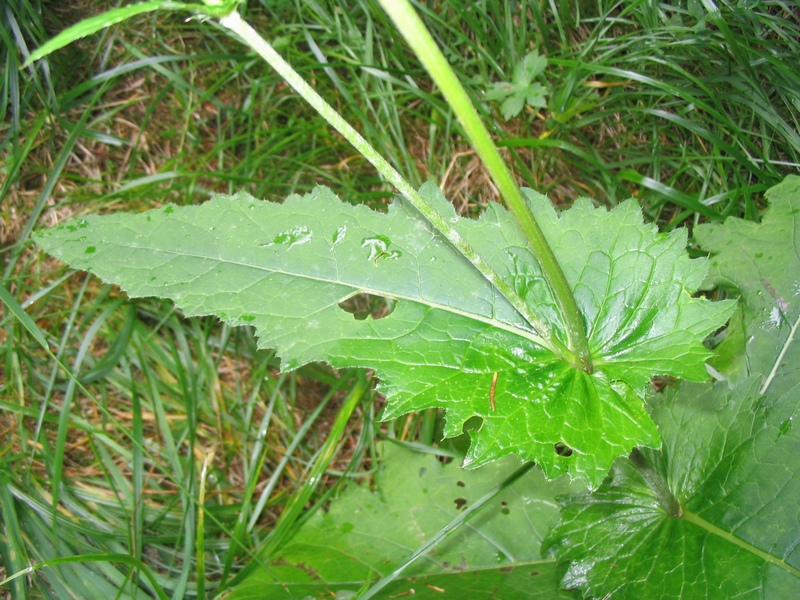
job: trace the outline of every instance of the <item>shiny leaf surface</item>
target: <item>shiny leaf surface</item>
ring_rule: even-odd
[[[545,544],[561,559],[571,562],[563,583],[597,597],[646,598],[792,598],[800,596],[800,429],[800,376],[797,331],[800,314],[800,239],[800,178],[791,177],[768,193],[771,206],[760,225],[731,218],[722,225],[702,225],[696,233],[703,247],[712,252],[710,283],[741,291],[742,309],[729,329],[729,348],[740,348],[738,356],[728,351],[720,365],[727,379],[713,384],[681,384],[677,390],[654,399],[651,412],[664,440],[660,451],[642,451],[666,489],[662,490],[628,459],[617,463],[610,478],[596,493],[573,496],[565,503],[564,518]]]
[[[537,462],[550,479],[566,473],[596,488],[615,459],[637,446],[658,446],[658,434],[641,401],[652,375],[661,374],[695,380],[706,380],[704,337],[725,322],[734,305],[690,297],[705,277],[706,262],[687,258],[683,231],[662,234],[643,222],[639,207],[631,200],[608,212],[580,199],[572,209],[557,214],[545,197],[527,190],[526,195],[563,269],[585,319],[595,371],[590,374],[564,363],[501,295],[435,231],[399,200],[384,214],[343,203],[324,187],[304,197],[292,196],[282,204],[259,201],[245,194],[218,196],[201,206],[181,208],[170,206],[140,214],[89,217],[42,232],[37,239],[44,249],[74,266],[121,286],[133,297],[158,296],[172,299],[188,316],[213,314],[232,324],[254,326],[261,346],[277,348],[286,369],[321,359],[337,367],[360,366],[376,369],[388,397],[387,418],[435,406],[447,409],[446,436],[460,435],[465,422],[476,415],[483,418],[465,462],[475,467],[511,453]],[[509,212],[493,203],[479,220],[460,219],[435,185],[427,184],[420,192],[516,290],[562,343],[566,338],[558,305]],[[360,292],[397,300],[395,311],[383,319],[356,320],[339,305]]]

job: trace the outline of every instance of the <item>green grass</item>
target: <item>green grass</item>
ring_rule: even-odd
[[[462,69],[479,83],[507,78],[527,43],[547,53],[550,65],[546,74],[552,90],[549,111],[504,126],[503,143],[515,152],[525,182],[565,203],[581,193],[612,204],[635,194],[646,207],[651,217],[671,226],[696,215],[706,218],[734,215],[756,218],[758,194],[800,166],[800,138],[798,134],[798,72],[793,66],[800,51],[800,17],[782,2],[765,2],[750,10],[733,5],[713,14],[699,4],[655,4],[648,2],[600,2],[590,4],[556,3],[557,11],[532,9],[528,16],[515,19],[476,19],[472,11],[460,3],[451,3],[452,17],[467,26],[442,30],[441,39],[461,60]],[[502,14],[502,3],[489,3],[492,14]],[[515,24],[505,30],[498,23]],[[472,38],[481,35],[480,46]]]
[[[381,207],[392,194],[370,167],[264,66],[219,30],[173,15],[149,15],[82,41],[23,75],[17,68],[29,49],[55,33],[54,22],[86,14],[80,4],[55,17],[51,6],[28,0],[4,11],[2,34],[3,71],[0,126],[3,286],[23,307],[5,306],[0,325],[0,581],[33,564],[48,565],[14,579],[0,591],[14,597],[146,597],[161,591],[174,599],[214,593],[232,581],[245,564],[265,561],[341,485],[374,469],[375,440],[390,436],[429,450],[442,423],[434,411],[385,424],[377,421],[381,405],[365,374],[311,366],[281,376],[275,354],[257,348],[249,330],[228,328],[212,320],[184,319],[167,304],[151,300],[132,301],[84,274],[71,274],[30,246],[30,231],[82,214],[201,202],[214,193],[243,189],[274,201],[323,183],[349,202]],[[725,5],[715,14],[698,5],[641,2],[531,3],[526,11],[505,12],[509,3],[488,0],[475,3],[441,1],[424,16],[496,134],[520,180],[565,204],[581,194],[611,205],[635,194],[649,218],[665,228],[728,216],[759,217],[761,192],[799,166],[800,23],[789,5],[766,1],[751,9]],[[285,2],[250,2],[249,18],[301,72],[416,185],[432,178],[442,183],[461,213],[476,215],[497,193],[422,69],[374,3]],[[498,106],[482,98],[490,82],[508,80],[515,64],[535,46],[548,56],[549,108],[503,122]],[[45,561],[86,554],[93,559],[54,565]]]

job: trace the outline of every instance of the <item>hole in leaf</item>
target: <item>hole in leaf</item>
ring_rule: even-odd
[[[460,487],[464,488],[466,484],[462,481],[457,481],[457,486]]]
[[[506,501],[502,501],[501,504],[501,511],[500,509],[501,514],[506,515],[510,514],[510,509],[508,508],[508,504]]]
[[[478,416],[472,416],[465,422],[462,428],[463,433],[467,433],[473,431],[479,431],[482,427],[483,423],[483,419]]]
[[[365,293],[357,293],[343,300],[339,303],[339,307],[345,311],[353,315],[358,320],[364,320],[368,317],[377,320],[388,316],[393,311],[396,301],[382,297]]]
[[[557,455],[565,457],[569,457],[573,454],[573,450],[568,446],[562,442],[557,442],[554,446],[555,451]]]
[[[541,573],[537,571],[531,571],[529,574],[532,576],[537,576]]]
[[[457,510],[463,510],[466,506],[468,501],[464,498],[455,498],[454,502],[456,506]]]

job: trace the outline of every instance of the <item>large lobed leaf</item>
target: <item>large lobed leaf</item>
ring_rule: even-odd
[[[443,465],[435,456],[421,454],[392,443],[381,445],[381,468],[375,478],[374,491],[366,486],[351,485],[331,505],[329,511],[316,513],[287,545],[263,567],[255,571],[225,597],[230,600],[286,598],[291,599],[346,597],[360,589],[363,583],[393,572],[418,548],[520,466],[519,460],[508,457],[497,462],[496,468],[465,472],[454,464]],[[504,490],[463,526],[408,568],[378,597],[451,598],[467,597],[494,598],[568,598],[576,596],[560,591],[555,560],[542,558],[540,551],[542,537],[559,516],[555,496],[580,487],[564,481],[549,485],[535,469]]]
[[[702,225],[696,232],[701,245],[712,253],[709,283],[734,288],[742,294],[742,315],[734,330],[735,346],[743,346],[741,355],[728,363],[727,380],[712,384],[686,384],[653,402],[652,414],[664,438],[661,451],[644,451],[680,505],[680,515],[667,514],[663,495],[655,493],[629,461],[619,461],[610,478],[595,494],[573,496],[566,501],[563,520],[545,543],[570,565],[564,584],[583,589],[589,596],[628,598],[800,598],[800,432],[795,425],[800,414],[800,378],[797,331],[800,320],[800,196],[800,177],[791,177],[767,193],[771,206],[760,225],[730,218],[724,225]]]
[[[527,197],[567,277],[586,322],[595,369],[592,375],[569,366],[548,349],[548,344],[474,268],[401,200],[390,205],[387,215],[341,202],[325,187],[304,197],[292,196],[282,204],[258,201],[246,194],[218,196],[201,206],[182,208],[170,206],[140,214],[90,217],[42,232],[37,239],[46,251],[125,289],[131,296],[170,297],[188,316],[214,314],[230,323],[254,326],[261,345],[276,348],[288,369],[316,359],[336,365],[376,368],[388,399],[386,418],[431,407],[447,409],[446,436],[460,435],[465,421],[477,415],[483,420],[465,462],[475,467],[510,453],[537,462],[550,479],[567,472],[596,488],[617,456],[626,455],[634,446],[658,446],[658,433],[640,400],[652,375],[661,374],[695,380],[706,379],[704,337],[725,322],[734,306],[691,297],[705,277],[706,263],[686,257],[684,232],[661,234],[645,223],[633,200],[607,211],[580,199],[572,209],[557,214],[545,197],[527,190]],[[558,307],[510,213],[493,203],[478,221],[460,219],[435,185],[428,184],[420,191],[518,292],[561,341],[567,340]],[[368,293],[399,300],[393,314],[380,320],[356,320],[338,305],[356,293]],[[497,373],[494,408],[489,391]]]

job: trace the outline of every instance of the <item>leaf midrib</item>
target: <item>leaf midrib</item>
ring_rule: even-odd
[[[689,511],[684,508],[682,511],[682,518],[691,523],[755,555],[767,562],[772,564],[791,574],[796,577],[800,578],[800,570],[790,565],[783,560],[772,555],[735,536],[731,532],[723,530],[702,518],[695,513]]]
[[[759,393],[763,395],[767,390],[770,385],[777,374],[779,368],[784,358],[800,327],[800,314],[791,329],[777,357],[773,364],[772,369],[759,390]]]
[[[497,328],[527,339],[545,349],[549,350],[550,346],[547,341],[531,332],[505,322],[466,311],[430,300],[359,285],[345,281],[310,275],[306,273],[299,274],[288,270],[262,266],[220,257],[215,257],[187,251],[177,251],[161,248],[157,248],[114,242],[117,247],[172,255],[182,257],[194,258],[249,268],[268,273],[275,273],[288,276],[302,278],[330,284],[350,287],[354,290],[338,301],[343,301],[356,294],[363,293],[400,300],[406,300],[471,319]]]

